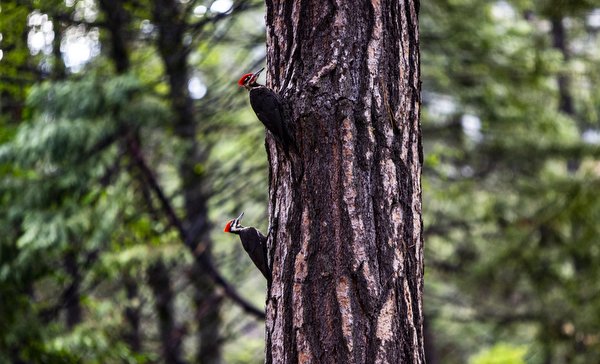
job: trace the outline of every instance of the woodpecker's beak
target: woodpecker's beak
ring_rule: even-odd
[[[263,66],[263,68],[253,74],[251,79],[249,83],[251,85],[256,83],[258,78],[261,73],[265,68]]]
[[[243,212],[234,220],[234,224],[237,226],[242,218],[244,214],[244,212]]]
[[[258,71],[254,73],[253,78],[255,80],[257,79],[262,71],[264,71],[265,68],[264,67]]]

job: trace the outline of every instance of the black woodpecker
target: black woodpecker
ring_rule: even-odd
[[[238,81],[238,85],[246,88],[249,92],[250,103],[258,118],[275,138],[283,147],[286,153],[289,151],[290,147],[295,148],[295,144],[286,124],[282,103],[280,98],[274,91],[263,85],[258,84],[257,80],[260,74],[265,69],[264,68],[254,73],[248,73],[243,75]]]
[[[259,231],[253,227],[245,227],[241,226],[240,221],[244,215],[243,211],[238,218],[229,221],[224,228],[224,232],[235,234],[239,235],[241,241],[244,249],[248,254],[255,265],[270,283],[271,280],[271,273],[268,266],[267,251],[267,238]]]

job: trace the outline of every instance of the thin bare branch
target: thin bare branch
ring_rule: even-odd
[[[212,280],[223,289],[224,293],[233,301],[240,306],[242,310],[262,320],[265,320],[265,313],[250,303],[238,294],[234,287],[230,285],[224,277],[220,273],[209,256],[204,254],[200,244],[195,244],[193,236],[184,226],[182,222],[176,213],[170,201],[164,193],[153,172],[148,165],[142,155],[139,146],[133,138],[127,138],[127,148],[135,163],[142,173],[151,190],[152,190],[160,202],[161,208],[166,215],[171,225],[175,227],[181,239],[190,250],[194,256],[198,263],[202,265]]]

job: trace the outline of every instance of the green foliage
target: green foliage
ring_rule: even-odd
[[[588,128],[599,129],[598,120],[588,118],[592,105],[600,102],[592,86],[598,75],[592,59],[598,59],[598,33],[586,27],[587,17],[594,8],[590,2],[532,1],[509,1],[489,2],[468,0],[457,2],[438,1],[422,3],[423,68],[425,109],[423,113],[425,152],[424,196],[428,276],[426,280],[426,307],[428,316],[433,322],[439,352],[448,353],[441,362],[462,362],[481,347],[494,346],[480,360],[502,356],[494,344],[502,342],[530,348],[532,362],[596,362],[600,356],[600,347],[589,325],[598,325],[600,301],[596,298],[600,288],[592,277],[598,274],[596,244],[600,227],[595,223],[600,201],[593,193],[600,182],[597,166],[600,149],[597,143],[587,143],[582,136]],[[552,18],[564,19],[568,60],[561,49],[553,47]],[[566,92],[573,102],[573,111],[562,107]],[[567,87],[559,86],[558,78],[566,76],[571,81]],[[470,333],[457,338],[451,333],[457,330]]]
[[[20,125],[12,140],[0,146],[0,163],[4,165],[4,176],[0,192],[7,207],[4,218],[13,227],[2,241],[2,251],[9,252],[9,257],[2,253],[0,264],[0,284],[5,292],[14,292],[18,300],[26,302],[27,287],[43,277],[61,278],[60,272],[53,272],[65,253],[74,251],[82,255],[91,254],[96,250],[112,249],[110,242],[122,229],[138,231],[145,216],[135,217],[135,211],[127,210],[127,204],[133,202],[128,190],[132,180],[125,175],[118,177],[114,188],[106,188],[104,180],[114,173],[117,150],[114,145],[124,127],[157,126],[169,115],[162,103],[150,95],[142,95],[143,85],[130,76],[121,76],[101,82],[95,77],[57,83],[45,83],[33,89],[28,98],[32,118]],[[86,332],[75,332],[48,345],[35,338],[36,326],[29,327],[34,337],[19,330],[19,304],[6,304],[2,311],[6,320],[4,329],[17,337],[6,342],[7,347],[18,346],[23,359],[44,362],[47,355],[56,355],[62,359],[55,362],[81,362],[77,354],[71,359],[67,359],[72,353],[95,353],[84,362],[104,362],[127,358],[143,363],[143,356],[129,352],[122,342],[109,343],[104,338],[106,328],[96,327]],[[29,303],[27,312],[34,317],[39,309],[41,313],[47,304],[42,301],[41,305]],[[40,336],[46,329],[38,327]],[[12,310],[15,320],[10,321]],[[129,221],[128,214],[136,218]]]
[[[524,360],[527,349],[524,347],[516,347],[509,345],[500,343],[491,348],[484,350],[472,357],[469,361],[470,364],[525,364],[525,360]]]
[[[2,18],[2,22],[0,25],[0,34],[2,34],[2,39],[0,43],[0,48],[3,52],[0,62],[0,74],[6,80],[0,83],[0,93],[8,95],[7,100],[15,101],[23,98],[27,90],[27,87],[22,87],[33,80],[33,75],[19,70],[30,64],[31,60],[26,41],[22,35],[26,33],[27,19],[29,11],[26,7],[22,6],[15,2],[3,2],[1,10]]]
[[[57,14],[85,23],[92,12],[100,23],[107,18],[97,7],[85,15],[91,2],[75,1],[73,8],[52,0],[46,3],[2,4],[2,43],[0,102],[3,112],[0,123],[0,252],[0,363],[19,360],[35,363],[140,363],[161,361],[153,293],[147,285],[146,269],[158,259],[168,265],[176,296],[174,304],[178,319],[182,319],[188,342],[196,343],[194,301],[196,293],[187,280],[193,259],[174,230],[128,149],[134,142],[180,217],[182,208],[180,184],[176,170],[182,159],[182,142],[173,135],[172,107],[161,59],[156,55],[155,35],[142,34],[139,26],[152,16],[151,2],[123,2],[132,20],[128,26],[131,67],[129,74],[114,76],[109,52],[89,63],[83,77],[69,72],[60,76],[60,60],[52,54],[31,55],[27,45],[28,17],[34,10],[53,18]],[[236,51],[235,57],[228,56],[238,46],[230,39],[215,43],[210,32],[225,34],[222,29],[217,27],[209,23],[203,40],[190,48],[197,74],[210,91],[204,99],[196,101],[200,145],[208,156],[205,164],[194,167],[207,178],[207,186],[213,186],[210,216],[219,224],[240,210],[252,213],[258,225],[266,215],[266,159],[262,143],[264,130],[251,113],[237,111],[247,105],[243,93],[231,94],[236,88],[230,74],[238,74],[250,51]],[[217,234],[216,259],[227,277],[237,281],[256,296],[250,298],[262,305],[263,278],[242,282],[240,274],[252,276],[251,264],[227,235]],[[233,357],[247,358],[262,356],[260,335],[250,341],[238,334],[241,313],[235,309],[225,315],[222,336],[236,338],[240,354],[233,352]],[[82,318],[73,328],[66,325],[70,284],[78,282],[77,302]],[[129,313],[135,310],[140,318],[141,348],[133,351],[127,339]],[[227,28],[246,42],[263,38],[263,31],[247,32],[231,21]],[[66,31],[76,26],[54,21],[55,37],[66,37]],[[103,52],[110,49],[111,39],[102,27],[100,34]],[[232,193],[247,193],[243,204],[230,204]],[[193,344],[186,344],[188,357],[195,351]],[[68,259],[74,259],[76,272],[69,268]],[[251,175],[247,179],[235,178],[239,173]],[[94,25],[80,27],[88,32]],[[200,20],[191,16],[190,23]]]
[[[96,323],[81,325],[71,332],[54,338],[49,338],[46,344],[46,350],[55,353],[59,353],[67,357],[71,356],[75,353],[78,353],[77,357],[72,358],[70,362],[82,362],[95,364],[110,363],[146,363],[151,361],[152,355],[135,353],[130,350],[125,343],[121,342],[118,338],[119,334],[117,322],[114,322],[109,325]]]

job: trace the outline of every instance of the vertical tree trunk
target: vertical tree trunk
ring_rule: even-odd
[[[52,72],[52,76],[54,80],[63,80],[66,75],[66,71],[65,66],[60,48],[62,40],[62,36],[64,31],[64,27],[62,22],[56,20],[52,22],[53,24],[53,28],[55,36],[52,43],[53,63]]]
[[[553,47],[559,50],[563,56],[563,60],[566,64],[570,59],[570,55],[567,44],[567,36],[565,27],[563,23],[563,17],[556,15],[551,18],[552,29],[551,30]],[[573,99],[570,90],[570,78],[566,72],[560,72],[557,78],[557,82],[559,91],[559,110],[570,116],[575,115],[575,110],[573,104]]]
[[[130,21],[130,17],[122,1],[112,0],[99,0],[98,4],[105,18],[106,25],[107,30],[110,35],[110,57],[114,65],[116,73],[120,75],[124,74],[129,71],[130,65],[130,61],[128,49],[127,28]],[[134,278],[128,273],[122,278],[128,301],[124,313],[124,318],[128,325],[128,330],[122,334],[132,352],[140,352],[142,347],[142,340],[140,328],[141,314],[141,310],[139,306],[139,299],[138,284]],[[139,143],[139,134],[132,132],[132,139]],[[147,200],[150,200],[146,193],[145,186],[141,186],[140,189]]]
[[[154,294],[156,310],[158,320],[160,340],[162,349],[162,362],[169,364],[180,364],[185,363],[181,357],[181,349],[183,329],[176,324],[175,317],[173,310],[174,300],[174,294],[172,290],[170,279],[167,268],[161,260],[158,260],[149,267],[147,271],[148,277],[148,283]]]
[[[114,63],[117,74],[123,74],[129,70],[130,63],[127,45],[127,26],[129,23],[129,13],[125,10],[123,2],[120,0],[99,0],[99,5],[103,12],[107,26],[107,28],[111,35],[110,50],[110,56]]]
[[[81,322],[82,318],[82,310],[80,300],[80,288],[82,279],[77,260],[77,253],[73,251],[66,252],[64,259],[64,264],[65,270],[71,280],[71,282],[64,294],[64,302],[66,314],[66,321],[67,327],[72,328]]]
[[[561,71],[557,76],[557,82],[559,97],[559,111],[572,118],[576,118],[576,114],[573,99],[570,88],[571,88],[571,78],[567,71]],[[552,45],[562,53],[564,65],[567,65],[571,57],[569,50],[567,32],[564,24],[562,15],[553,15],[551,18],[551,25]],[[577,171],[581,162],[582,161],[572,158],[567,161],[568,170],[573,173]]]
[[[429,316],[425,320],[423,326],[423,335],[424,343],[425,359],[428,364],[438,364],[439,361],[436,349],[434,345],[434,339],[433,332],[431,328],[431,317]]]
[[[207,205],[208,195],[206,178],[198,171],[206,161],[206,154],[197,141],[197,124],[194,114],[194,106],[188,90],[189,74],[188,58],[189,52],[184,40],[187,28],[185,8],[180,2],[173,0],[154,0],[153,19],[158,27],[158,49],[164,64],[170,87],[170,97],[175,117],[174,131],[183,144],[183,153],[179,170],[185,205],[185,217],[183,222],[188,233],[187,242],[197,247],[192,249],[201,257],[195,260],[193,283],[196,290],[194,299],[196,306],[199,331],[197,358],[199,362],[208,364],[220,362],[220,345],[219,328],[221,320],[220,315],[220,300],[215,298],[218,294],[206,268],[202,263],[203,255],[210,257],[211,252],[209,232],[210,228]]]
[[[141,316],[141,311],[139,301],[140,299],[138,289],[138,285],[135,279],[128,274],[123,278],[128,302],[124,314],[124,318],[128,324],[129,328],[124,334],[125,341],[133,352],[141,352],[141,334],[140,330]]]
[[[269,83],[286,101],[299,153],[288,158],[278,150],[270,137],[267,142],[270,165],[270,224],[269,251],[273,264],[273,281],[267,301],[266,363],[424,363],[422,322],[423,256],[420,183],[422,152],[419,118],[420,96],[418,34],[418,0],[350,1],[266,0],[267,12]]]

